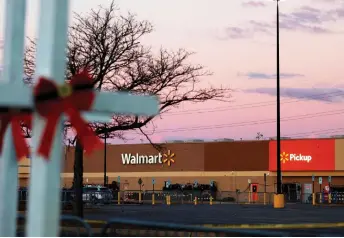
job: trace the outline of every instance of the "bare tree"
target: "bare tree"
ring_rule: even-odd
[[[262,133],[258,132],[257,133],[257,134],[255,138],[257,139],[255,140],[262,140],[264,136],[263,135]]]
[[[140,42],[143,37],[153,31],[152,25],[147,21],[139,21],[134,14],[121,15],[113,2],[109,6],[91,10],[88,14],[84,15],[75,14],[74,25],[70,27],[67,58],[66,80],[70,78],[82,69],[87,68],[90,72],[94,80],[95,90],[114,91],[125,91],[137,94],[146,95],[150,94],[157,95],[160,101],[160,116],[184,102],[204,102],[208,100],[226,100],[229,96],[230,90],[226,88],[210,87],[201,87],[200,82],[206,76],[212,75],[201,65],[190,64],[188,60],[193,53],[182,49],[172,52],[161,48],[158,54],[154,54],[150,48],[145,46]],[[109,137],[115,137],[125,139],[123,132],[137,129],[151,142],[148,134],[141,128],[153,122],[154,117],[116,115],[112,118],[112,122],[106,126],[101,123],[95,123],[89,124],[101,138],[106,132]],[[25,55],[25,71],[30,79],[34,72],[35,62],[34,54],[36,44],[32,42]],[[79,147],[75,154],[75,173],[80,178],[74,180],[74,186],[82,186],[82,153]],[[159,151],[162,146],[152,143]],[[83,200],[78,193],[79,200]],[[77,142],[78,147],[82,146]]]

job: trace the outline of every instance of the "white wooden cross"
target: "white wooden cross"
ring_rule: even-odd
[[[5,26],[5,45],[4,49],[2,82],[17,88],[21,87],[23,83],[23,53],[24,39],[25,17],[25,1],[19,0],[10,0],[6,2],[5,13],[6,17]],[[0,236],[15,236],[16,224],[18,192],[18,172],[16,155],[12,139],[11,125],[10,125],[5,134],[1,157],[0,158]],[[12,94],[16,94],[19,99],[19,91],[12,91]],[[5,98],[1,93],[0,99],[1,101]],[[6,102],[4,106],[8,106]]]
[[[60,199],[60,173],[63,160],[62,129],[62,119],[60,119],[49,160],[45,160],[32,151],[31,174],[29,190],[29,199],[26,230],[27,236],[43,237],[59,235]],[[21,108],[27,108],[35,110],[32,89],[24,86],[22,82],[23,70],[23,53],[26,0],[5,0],[6,8],[4,58],[3,80],[0,86],[0,107]],[[62,84],[64,80],[64,75],[66,63],[66,50],[69,8],[69,0],[40,0],[39,28],[36,61],[36,77],[42,76],[53,79],[57,83]],[[7,130],[0,162],[0,236],[15,236],[18,192],[17,161],[16,154],[14,149],[11,128]],[[135,96],[122,93],[96,93],[96,98],[92,106],[93,113],[85,113],[86,119],[91,119],[97,121],[102,121],[113,113],[144,115],[154,115],[158,113],[158,102],[156,97],[144,96]],[[33,148],[37,148],[46,122],[36,113],[33,113]]]

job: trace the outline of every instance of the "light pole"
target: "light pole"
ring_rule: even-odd
[[[107,183],[107,140],[108,134],[107,129],[107,125],[105,124],[104,142],[104,187],[106,187]]]
[[[277,98],[277,155],[276,159],[277,165],[277,192],[274,201],[274,207],[277,208],[283,208],[284,206],[284,199],[282,189],[282,182],[281,163],[280,159],[281,149],[281,144],[280,123],[280,64],[279,43],[279,1],[281,0],[275,0],[276,2],[276,64],[277,62],[276,69],[277,85],[276,90],[277,90],[276,94]]]
[[[276,59],[277,65],[276,70],[277,70],[276,74],[277,78],[277,129],[277,194],[281,194],[282,192],[281,179],[281,166],[280,155],[281,151],[280,128],[280,67],[279,40],[279,0],[276,0],[276,8],[277,6],[276,13],[276,19],[277,17],[276,26],[276,47],[277,45],[276,52]]]

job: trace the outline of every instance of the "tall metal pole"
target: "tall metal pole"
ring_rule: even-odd
[[[279,58],[280,60],[279,49],[279,0],[276,0],[277,10],[276,15],[277,13],[276,19],[277,17],[276,27],[277,39],[276,37],[277,43],[276,41],[277,51],[277,60],[276,58],[277,64],[277,70],[276,74],[277,78],[277,129],[277,178],[277,194],[282,194],[282,183],[281,164],[280,157],[281,151],[281,147],[280,120],[280,65]]]
[[[108,137],[107,132],[107,126],[106,129],[104,136],[104,188],[107,184],[107,135]]]

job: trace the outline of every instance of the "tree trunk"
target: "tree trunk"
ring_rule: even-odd
[[[83,218],[84,214],[83,209],[84,208],[82,194],[83,196],[83,148],[78,139],[77,138],[76,143],[74,158],[74,179],[73,183],[74,187],[75,195],[74,214],[76,216]]]

